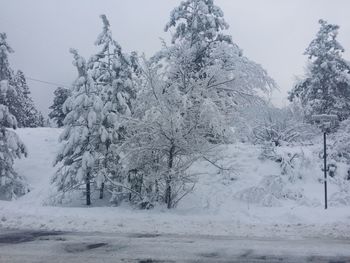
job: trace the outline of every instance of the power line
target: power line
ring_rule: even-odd
[[[65,85],[52,82],[38,79],[34,78],[33,78],[26,76],[27,79],[38,82],[43,83],[49,85],[56,86],[54,87],[58,87],[71,88],[67,86],[69,85]]]

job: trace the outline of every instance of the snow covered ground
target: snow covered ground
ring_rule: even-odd
[[[50,185],[50,179],[55,170],[52,166],[53,159],[58,145],[57,138],[62,130],[51,128],[38,128],[34,129],[18,129],[18,133],[28,148],[29,158],[16,161],[16,170],[26,177],[31,187],[31,192],[15,201],[0,201],[0,228],[29,229],[94,232],[143,233],[199,235],[222,235],[242,237],[275,237],[297,239],[305,237],[350,238],[350,209],[344,205],[330,206],[328,210],[323,210],[323,185],[317,180],[323,175],[318,166],[312,163],[308,164],[303,172],[304,178],[289,186],[287,193],[297,193],[301,191],[303,198],[292,198],[276,199],[279,190],[285,193],[286,189],[274,188],[278,192],[273,195],[265,195],[264,189],[259,188],[261,180],[270,175],[278,174],[280,169],[277,163],[270,161],[262,161],[258,159],[259,149],[255,146],[240,144],[230,145],[221,150],[221,154],[226,158],[220,164],[234,167],[235,171],[221,171],[207,162],[200,162],[191,167],[194,171],[200,173],[198,182],[193,193],[185,197],[176,209],[170,210],[160,207],[150,210],[138,210],[127,206],[115,207],[106,207],[100,206],[84,207],[83,203],[78,207],[61,207],[44,205],[48,197],[54,191]],[[257,191],[269,206],[265,206],[258,200],[248,197],[246,189]],[[339,190],[336,180],[329,185],[330,196]],[[306,157],[311,151],[307,146],[304,150]]]

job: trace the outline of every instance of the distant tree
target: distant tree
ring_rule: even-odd
[[[66,115],[63,111],[63,105],[64,103],[71,94],[71,93],[70,89],[65,88],[61,87],[58,87],[54,92],[54,99],[53,103],[54,104],[49,107],[52,111],[48,114],[49,118],[55,121],[58,127],[62,127],[64,125],[63,122],[66,116]]]
[[[304,110],[305,116],[310,121],[313,114],[334,114],[338,116],[339,120],[347,119],[350,115],[350,64],[342,58],[343,48],[337,40],[339,25],[330,24],[323,20],[319,20],[320,28],[315,38],[310,44],[304,53],[309,58],[309,62],[305,76],[305,78],[301,79],[289,94],[289,101],[299,99]]]
[[[6,33],[0,33],[0,43],[1,47],[0,52],[0,80],[4,80],[11,81],[13,76],[13,71],[10,67],[8,59],[8,56],[9,54],[14,52],[7,42],[7,37]]]
[[[15,82],[18,86],[22,93],[24,98],[29,98],[31,93],[28,85],[27,84],[26,78],[24,72],[20,70],[17,70],[15,77]]]
[[[5,33],[0,33],[0,96],[2,99],[0,101],[0,199],[6,199],[10,200],[24,194],[28,191],[26,182],[23,177],[17,174],[13,168],[14,160],[16,158],[20,158],[27,155],[26,148],[14,131],[7,129],[10,128],[16,129],[17,125],[16,118],[9,112],[8,107],[1,102],[2,101],[6,101],[7,94],[13,91],[13,87],[10,86],[11,72],[8,61],[8,54],[13,52],[9,45],[7,44],[6,39],[7,38]]]
[[[16,118],[18,122],[18,127],[40,127],[44,126],[44,119],[41,113],[36,108],[34,102],[30,96],[30,92],[25,76],[23,72],[19,70],[14,77],[13,84],[15,88],[16,92],[16,96],[8,98],[13,101],[9,105],[9,110],[13,113]]]
[[[81,57],[76,50],[72,49],[71,52],[74,57],[74,64],[78,71],[78,77],[74,83],[71,96],[65,102],[63,106],[63,112],[67,115],[63,123],[65,128],[60,137],[61,144],[62,146],[56,158],[55,164],[60,166],[53,178],[52,182],[57,185],[59,191],[65,193],[77,189],[82,185],[86,185],[86,205],[91,205],[91,185],[95,182],[96,176],[99,173],[97,164],[101,152],[100,148],[104,143],[106,139],[106,132],[102,126],[103,114],[103,103],[99,96],[99,92],[92,78],[87,69],[87,64],[84,58]]]

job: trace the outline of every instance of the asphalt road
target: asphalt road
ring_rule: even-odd
[[[143,263],[162,262],[283,262],[289,262],[298,263],[302,262],[333,263],[341,263],[350,262],[350,240],[320,239],[261,239],[220,236],[210,236],[202,235],[198,236],[164,235],[136,233],[129,234],[107,233],[89,233],[34,231],[27,231],[5,230],[0,229],[0,263],[64,263],[81,263],[100,262],[104,263],[131,262]]]

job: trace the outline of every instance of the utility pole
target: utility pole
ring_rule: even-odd
[[[327,189],[327,145],[326,138],[327,132],[328,132],[337,125],[338,119],[337,115],[332,115],[323,114],[319,115],[313,115],[312,118],[315,124],[317,124],[320,129],[322,130],[323,134],[323,140],[324,152],[323,157],[324,165],[323,169],[324,173],[324,208],[326,209],[328,208]]]

